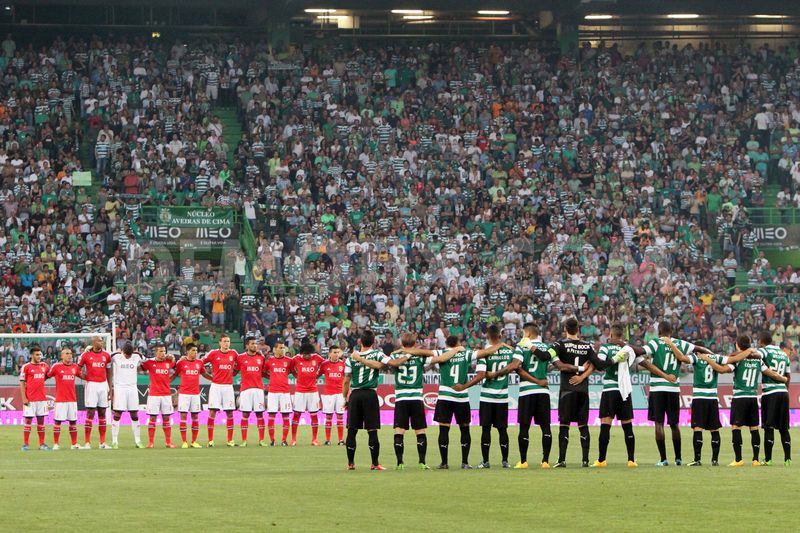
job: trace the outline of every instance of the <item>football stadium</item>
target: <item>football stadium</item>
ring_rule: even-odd
[[[0,478],[3,531],[175,531],[387,531],[400,529],[477,531],[790,530],[800,524],[793,510],[799,479],[791,448],[800,438],[800,291],[800,4],[773,0],[491,0],[330,0],[13,0],[0,4],[0,328]]]

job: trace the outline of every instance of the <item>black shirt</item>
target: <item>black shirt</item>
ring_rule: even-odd
[[[590,362],[598,361],[595,351],[591,343],[581,340],[565,339],[554,342],[551,348],[551,354],[553,351],[561,362],[576,366],[585,366]],[[588,393],[589,387],[589,379],[586,379],[578,385],[573,385],[569,383],[570,378],[574,377],[575,373],[561,371],[561,377],[560,392],[576,391]]]

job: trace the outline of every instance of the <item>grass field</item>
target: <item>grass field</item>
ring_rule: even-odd
[[[613,427],[608,469],[580,469],[577,430],[573,428],[567,470],[502,470],[495,436],[491,470],[418,471],[412,435],[406,435],[406,471],[395,472],[390,428],[381,430],[381,459],[387,472],[370,472],[366,435],[360,432],[356,472],[345,471],[346,455],[342,447],[311,448],[308,427],[302,427],[298,447],[131,450],[130,429],[121,428],[121,449],[20,453],[21,427],[0,427],[0,481],[4,531],[79,530],[168,530],[197,527],[207,530],[340,531],[418,529],[425,531],[486,531],[557,530],[726,529],[732,531],[793,529],[798,524],[795,509],[799,467],[784,468],[781,445],[776,442],[775,455],[781,465],[769,468],[685,467],[654,468],[657,454],[651,428],[636,429],[638,470],[627,469],[621,430]],[[438,465],[437,428],[430,429],[428,464]],[[721,463],[726,464],[732,459],[729,431],[723,429]],[[457,431],[451,433],[450,464],[456,464],[460,454]],[[480,458],[479,431],[473,427],[472,464]],[[683,440],[683,459],[692,459],[690,431],[686,429]],[[531,458],[538,463],[539,431],[532,430]],[[511,463],[517,462],[516,428],[511,428]],[[592,461],[597,457],[597,428],[592,428]],[[710,441],[706,434],[703,458],[710,464]],[[750,454],[749,435],[744,434],[746,460]],[[163,446],[163,436],[159,427],[156,443]],[[800,431],[793,430],[793,440],[800,443]],[[70,442],[65,431],[61,442]]]

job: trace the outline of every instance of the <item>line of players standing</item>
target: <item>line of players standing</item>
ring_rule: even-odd
[[[301,415],[307,411],[311,416],[312,445],[318,445],[319,412],[321,407],[325,417],[326,445],[330,445],[332,425],[335,417],[339,444],[343,446],[344,402],[342,391],[344,368],[340,348],[332,349],[327,360],[314,353],[312,344],[303,343],[296,357],[288,357],[285,344],[277,343],[269,359],[258,352],[255,339],[246,338],[246,350],[242,355],[231,349],[229,336],[221,336],[219,348],[199,359],[196,345],[188,344],[185,356],[176,362],[162,343],[155,346],[155,358],[145,359],[128,344],[113,355],[104,351],[102,338],[95,338],[91,347],[74,364],[72,351],[66,347],[61,353],[62,360],[51,367],[41,361],[41,349],[31,346],[31,361],[23,366],[20,376],[20,389],[23,401],[23,450],[28,450],[32,422],[36,419],[40,450],[46,450],[44,420],[49,410],[45,393],[45,380],[55,378],[54,449],[58,449],[62,424],[68,423],[72,449],[90,449],[92,427],[97,414],[100,449],[117,448],[120,423],[123,413],[129,413],[136,448],[142,448],[138,421],[139,401],[137,374],[142,371],[149,373],[150,382],[146,410],[148,417],[148,448],[154,447],[157,420],[160,415],[167,447],[173,449],[171,419],[175,406],[179,412],[182,448],[199,448],[200,377],[212,380],[209,392],[208,447],[214,447],[215,417],[219,411],[225,412],[228,446],[235,447],[233,414],[236,408],[233,380],[235,374],[241,374],[239,405],[242,446],[246,446],[251,413],[256,415],[260,446],[275,445],[275,418],[280,412],[283,424],[281,445],[289,446],[287,439],[291,427],[294,447]],[[84,395],[86,417],[84,428],[84,446],[77,443],[77,400],[75,384],[78,378],[85,380]],[[106,444],[107,407],[112,409],[112,443]],[[176,377],[180,378],[176,402],[173,397],[171,383]],[[295,394],[290,393],[289,377],[292,373],[296,378]],[[317,379],[324,376],[323,394],[318,393]],[[264,377],[269,378],[268,393],[265,398]],[[269,429],[269,444],[265,439],[265,428]],[[211,366],[211,375],[207,372],[206,365]],[[191,439],[186,438],[191,429]]]

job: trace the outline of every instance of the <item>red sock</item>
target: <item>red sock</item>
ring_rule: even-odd
[[[275,415],[273,414],[269,414],[268,417],[268,425],[269,435],[271,442],[275,442]]]
[[[58,445],[59,443],[61,428],[61,424],[58,422],[54,423],[53,432],[54,445]]]
[[[93,422],[91,419],[87,418],[84,425],[85,441],[86,443],[90,443],[92,428]]]
[[[207,423],[207,427],[208,439],[209,442],[213,441],[214,437],[214,433],[215,417],[216,413],[213,413],[215,414],[209,416]]]
[[[179,425],[179,429],[181,437],[183,443],[187,443],[187,426],[185,418],[181,419]]]
[[[343,442],[344,424],[341,415],[337,415],[337,424],[338,440]]]
[[[148,427],[149,443],[151,444],[155,443],[154,442],[156,427],[156,417],[151,417],[149,418]]]
[[[37,424],[37,431],[39,439],[39,444],[40,446],[44,445],[45,439],[45,428],[44,424]]]
[[[325,429],[326,441],[330,441],[332,426],[332,419],[331,415],[326,415],[325,424]]]
[[[106,439],[106,420],[104,417],[98,419],[98,424],[100,444],[104,444]]]
[[[249,425],[249,415],[247,419],[246,417],[245,419],[244,415],[240,423],[241,431],[242,441],[246,442],[247,440],[247,436]]]
[[[31,423],[30,419],[26,419],[24,423],[23,430],[23,442],[25,446],[29,445],[29,441],[31,430]]]
[[[197,419],[195,418],[192,422],[191,428],[192,434],[192,443],[195,443],[197,440],[199,432],[199,423]]]
[[[166,443],[169,444],[171,443],[171,421],[169,417],[162,417],[162,427],[165,437]]]
[[[292,435],[292,440],[296,442],[297,433],[301,414],[297,413],[293,416],[292,421],[291,427]]]
[[[70,422],[69,427],[69,431],[71,442],[73,446],[77,444],[77,438],[78,432],[76,423]]]
[[[289,433],[290,425],[290,416],[288,415],[284,415],[282,416],[283,420],[283,434],[282,441],[286,441]]]
[[[312,413],[310,414],[311,418],[312,441],[316,441],[318,436],[318,430],[319,422],[318,418],[317,413]]]
[[[234,428],[234,421],[233,414],[231,411],[230,413],[226,413],[227,415],[227,432],[228,440],[229,442],[233,440]]]
[[[257,420],[257,425],[259,437],[259,442],[260,442],[264,441],[265,435],[265,421],[263,417],[258,417]]]

